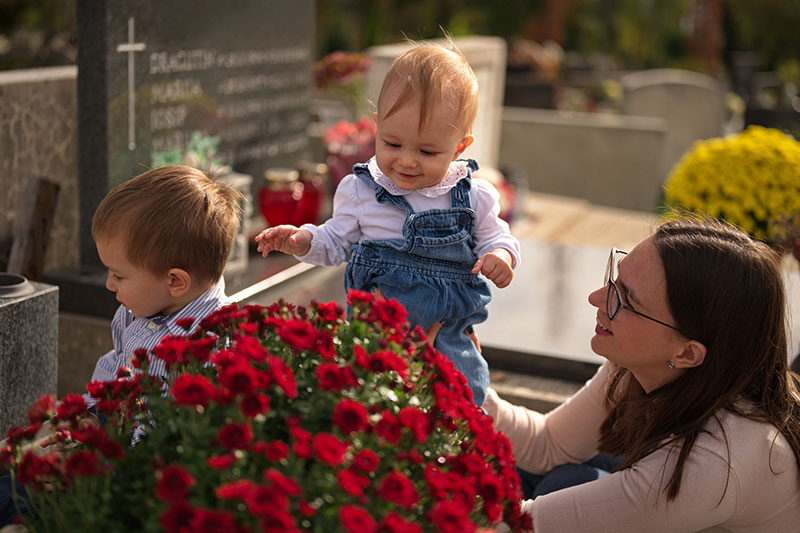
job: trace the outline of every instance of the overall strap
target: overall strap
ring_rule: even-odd
[[[472,159],[468,159],[459,161],[465,162],[468,170],[468,175],[457,183],[451,190],[451,201],[452,207],[460,207],[471,208],[471,202],[469,196],[469,191],[471,188],[472,173],[478,169],[478,165],[476,161]]]
[[[376,200],[380,203],[387,203],[395,206],[403,210],[408,214],[413,214],[414,210],[405,198],[401,196],[396,196],[389,193],[386,189],[375,182],[368,169],[368,165],[364,163],[354,165],[353,170],[356,176],[375,190]]]

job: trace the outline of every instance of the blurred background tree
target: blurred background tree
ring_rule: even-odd
[[[613,58],[622,70],[670,66],[697,69],[719,75],[721,60],[730,50],[754,50],[758,52],[760,70],[775,70],[780,63],[800,57],[800,0],[576,0],[364,0],[316,0],[317,20],[315,50],[318,59],[335,50],[362,51],[369,46],[394,42],[404,38],[421,39],[441,37],[441,26],[456,36],[475,34],[502,36],[510,42],[522,38],[538,42],[555,41],[568,52],[579,54],[603,54]],[[0,69],[7,69],[75,63],[75,0],[0,0]]]
[[[71,64],[76,63],[75,32],[75,0],[0,0],[0,70]]]

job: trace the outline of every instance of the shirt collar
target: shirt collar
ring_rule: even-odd
[[[385,189],[391,194],[395,196],[404,196],[412,192],[418,193],[426,197],[435,198],[443,195],[447,193],[462,179],[468,176],[468,169],[466,161],[458,160],[452,161],[444,178],[437,184],[429,187],[411,190],[406,190],[399,187],[387,176],[381,171],[374,156],[367,163],[367,167],[374,181]]]
[[[157,315],[148,319],[159,325],[165,325],[169,334],[182,336],[194,331],[202,319],[209,314],[209,309],[213,310],[223,306],[229,302],[225,292],[225,282],[222,276],[219,281],[205,292],[184,307],[168,315]],[[175,322],[182,318],[194,318],[195,320],[188,332]]]

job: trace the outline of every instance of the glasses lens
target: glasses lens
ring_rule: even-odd
[[[615,258],[615,250],[616,249],[612,248],[607,264],[604,277],[604,284],[608,284],[609,280],[611,280],[614,260]]]
[[[606,309],[609,320],[613,320],[615,317],[620,307],[620,301],[619,294],[616,287],[610,280],[608,283],[608,290],[606,302],[607,304],[607,309]]]

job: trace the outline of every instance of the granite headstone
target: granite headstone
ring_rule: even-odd
[[[168,2],[143,2],[131,0],[78,0],[77,7],[81,266],[100,267],[90,232],[91,218],[96,207],[108,190],[165,160],[165,156],[185,151],[195,132],[218,141],[219,159],[239,172],[261,177],[267,167],[292,165],[306,153],[311,81],[312,41],[314,26],[314,3],[310,0],[239,0],[223,3],[210,0],[172,0]]]
[[[27,281],[23,277],[0,272],[0,435],[5,435],[9,427],[25,425],[28,407],[43,394],[56,394],[58,363],[58,287],[42,283]]]

